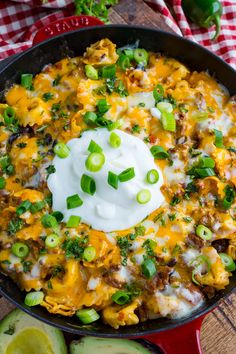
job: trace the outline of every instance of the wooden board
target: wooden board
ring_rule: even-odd
[[[236,353],[236,293],[234,293],[221,302],[217,309],[207,316],[204,320],[201,332],[201,341],[203,352],[205,354],[232,354]],[[119,4],[114,7],[110,13],[110,21],[113,23],[125,24],[124,23],[141,25],[158,28],[166,31],[173,32],[164,22],[161,16],[155,12],[141,0],[120,0]],[[15,307],[5,299],[1,298],[0,301],[0,319],[4,317],[9,312]]]

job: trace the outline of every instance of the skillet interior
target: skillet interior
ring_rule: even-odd
[[[231,95],[236,94],[236,72],[227,64],[210,52],[195,44],[180,37],[167,33],[156,30],[136,26],[114,25],[109,26],[95,27],[87,29],[78,30],[57,37],[49,40],[30,49],[19,56],[5,67],[0,73],[0,100],[3,99],[4,90],[19,80],[21,74],[25,72],[35,74],[41,71],[44,65],[55,62],[66,56],[72,56],[81,55],[90,44],[100,39],[107,37],[117,44],[118,47],[133,43],[138,39],[140,41],[139,46],[151,51],[158,52],[163,52],[168,56],[178,59],[194,70],[206,70],[228,88]],[[29,308],[24,305],[24,295],[13,281],[9,278],[0,273],[0,293],[29,314],[50,324],[69,332],[85,335],[124,337],[130,337],[153,333],[176,327],[182,324],[190,321],[209,311],[215,306],[220,299],[231,292],[236,284],[236,273],[231,279],[229,286],[225,289],[217,294],[213,299],[209,300],[197,311],[180,320],[163,319],[157,320],[150,320],[142,324],[122,328],[116,330],[101,323],[97,323],[89,326],[79,325],[76,319],[59,316],[48,313],[43,307]]]

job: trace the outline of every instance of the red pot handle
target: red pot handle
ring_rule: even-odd
[[[80,15],[82,16],[72,16],[56,20],[49,25],[43,27],[39,29],[35,36],[33,40],[33,45],[37,44],[45,40],[55,36],[61,34],[75,30],[79,28],[94,26],[99,25],[104,25],[104,23],[95,17],[90,16],[86,16]]]
[[[147,340],[152,343],[156,344],[163,352],[165,354],[202,354],[200,342],[200,330],[203,320],[205,316],[203,316],[189,323],[171,330],[161,332],[155,335],[151,335],[143,337],[142,338]]]

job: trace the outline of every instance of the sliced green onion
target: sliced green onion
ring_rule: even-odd
[[[119,179],[118,175],[117,175],[114,173],[110,171],[108,173],[108,184],[114,188],[114,189],[118,189],[118,185]]]
[[[97,114],[94,112],[89,111],[87,112],[83,115],[83,119],[86,124],[89,125],[94,124],[96,122],[97,118]]]
[[[107,112],[110,108],[111,107],[107,102],[105,98],[103,99],[101,99],[97,101],[97,106],[99,113],[103,114]]]
[[[150,259],[148,259],[144,261],[141,265],[141,269],[144,276],[148,279],[154,278],[153,277],[156,273],[156,267],[154,261]]]
[[[162,85],[161,84],[157,84],[153,91],[153,95],[154,99],[158,102],[163,99],[164,93],[164,89]]]
[[[8,106],[4,111],[3,115],[4,121],[6,125],[10,125],[14,122],[15,116],[15,110],[11,107]]]
[[[198,121],[202,121],[207,119],[208,117],[208,112],[204,112],[198,111],[197,112],[193,112],[192,114],[192,118]]]
[[[83,174],[81,178],[81,182],[80,183],[82,191],[89,194],[93,196],[96,191],[96,185],[95,180],[91,177],[85,174]]]
[[[6,181],[4,177],[0,177],[0,190],[5,188],[6,184]]]
[[[12,253],[16,256],[20,258],[22,258],[26,257],[29,253],[29,248],[26,244],[19,242],[17,242],[13,244],[11,248]]]
[[[88,151],[92,153],[96,152],[97,153],[101,152],[104,150],[93,140],[91,140],[89,145],[88,147]]]
[[[78,194],[74,194],[74,195],[67,197],[66,201],[67,203],[67,209],[73,209],[81,206],[83,203],[82,199],[80,198]]]
[[[124,53],[130,60],[133,60],[134,58],[134,50],[130,49],[126,49],[125,48]]]
[[[41,201],[31,204],[30,210],[32,214],[36,214],[35,213],[41,210],[45,207],[45,203],[44,201]]]
[[[219,255],[221,258],[221,260],[224,265],[226,270],[231,272],[236,270],[236,265],[231,256],[228,255],[224,253],[219,253]]]
[[[130,297],[128,292],[120,290],[121,291],[118,291],[112,295],[112,299],[115,303],[119,305],[123,305],[129,302],[130,302]]]
[[[227,210],[228,209],[230,208],[234,201],[236,194],[234,188],[233,188],[228,185],[227,185],[224,190],[225,194],[225,196],[223,200],[223,208]]]
[[[135,177],[135,172],[133,167],[129,168],[121,172],[118,176],[120,182],[125,182],[130,180]]]
[[[105,157],[103,153],[91,153],[88,157],[85,163],[87,169],[92,172],[98,172],[103,166],[105,162]]]
[[[29,307],[38,305],[42,303],[44,298],[44,293],[41,291],[33,291],[26,294],[24,302],[26,304],[24,305],[31,306]]]
[[[194,269],[192,272],[192,280],[196,285],[200,285],[200,283],[196,280],[195,275],[196,275],[196,271]]]
[[[199,167],[202,168],[214,168],[215,166],[215,162],[212,158],[208,157],[200,157],[198,164]]]
[[[138,203],[140,204],[144,204],[148,203],[151,199],[151,192],[147,189],[143,189],[141,190],[137,193],[137,194],[136,198]]]
[[[195,172],[199,177],[203,178],[211,176],[214,176],[215,174],[214,170],[211,168],[197,168],[196,167]]]
[[[83,259],[88,262],[90,262],[94,260],[96,256],[96,250],[94,246],[89,246],[85,248],[83,254]]]
[[[197,226],[196,230],[196,234],[201,238],[204,240],[210,240],[212,237],[212,231],[208,228],[205,226],[201,224]]]
[[[29,90],[32,90],[32,85],[33,75],[31,74],[22,74],[21,77],[21,86],[23,86],[25,88]]]
[[[68,218],[70,219],[67,221],[66,227],[71,228],[75,228],[79,226],[77,225],[79,225],[81,221],[81,217],[79,216],[72,215]]]
[[[215,139],[214,145],[219,148],[224,148],[223,139],[223,133],[221,131],[214,129]]]
[[[107,126],[109,127],[107,127],[109,131],[120,128],[124,123],[124,120],[122,119],[118,119],[117,121],[113,122],[112,123]]]
[[[150,150],[155,159],[167,159],[169,158],[169,154],[163,147],[156,145],[154,146],[152,146]]]
[[[76,311],[76,315],[83,324],[89,324],[96,321],[100,318],[99,314],[97,313],[95,309],[91,308],[87,308],[89,309],[83,309]]]
[[[109,142],[111,146],[111,147],[116,148],[118,148],[121,144],[121,138],[114,132],[113,131],[110,135]]]
[[[69,156],[70,152],[70,150],[68,146],[64,143],[57,143],[54,147],[54,152],[57,156],[61,158],[65,158]]]
[[[111,78],[115,76],[116,72],[116,66],[114,65],[110,65],[108,66],[104,66],[101,71],[102,77],[103,78]]]
[[[54,211],[51,215],[55,217],[58,223],[62,221],[64,217],[63,213],[62,213],[59,211]]]
[[[19,216],[23,214],[30,209],[31,205],[31,202],[28,200],[26,200],[22,202],[16,209],[16,214]]]
[[[58,225],[58,223],[55,217],[49,214],[46,214],[42,216],[41,221],[42,225],[46,228],[56,228]]]
[[[46,247],[50,248],[54,248],[58,246],[60,242],[60,239],[58,235],[56,234],[51,234],[47,236],[45,242]]]
[[[88,78],[94,80],[98,80],[98,70],[97,70],[91,65],[85,65],[85,73]]]
[[[159,101],[161,102],[157,103],[156,107],[161,111],[159,112],[163,112],[172,113],[173,111],[173,107],[171,103],[164,101]]]
[[[142,65],[146,66],[148,62],[148,52],[144,49],[138,48],[134,50],[134,60],[139,64],[144,64]]]
[[[126,69],[130,68],[131,65],[129,57],[124,54],[121,54],[119,57],[117,64],[118,64],[121,69],[125,71]]]
[[[173,113],[169,113],[165,111],[163,111],[161,115],[161,119],[162,125],[164,130],[174,132],[176,131],[176,121],[174,116]]]
[[[150,184],[154,184],[158,182],[159,178],[159,174],[157,170],[153,169],[152,169],[148,171],[146,178],[148,183]]]

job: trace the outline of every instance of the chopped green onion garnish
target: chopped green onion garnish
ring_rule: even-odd
[[[200,283],[196,280],[195,275],[196,275],[196,271],[194,269],[192,272],[192,280],[196,285],[200,285]]]
[[[210,240],[212,237],[212,231],[208,228],[205,226],[200,224],[200,225],[197,226],[196,230],[196,234],[201,238],[204,240]]]
[[[102,78],[111,78],[115,76],[116,72],[116,66],[114,65],[110,65],[108,66],[104,66],[101,70]]]
[[[29,306],[31,306],[29,307],[38,305],[42,303],[44,298],[44,293],[41,291],[34,291],[27,293],[27,294],[24,301],[25,305]]]
[[[150,150],[155,159],[165,159],[169,158],[169,153],[163,148],[161,146],[155,145],[156,146],[152,146]]]
[[[142,64],[142,65],[146,66],[148,62],[148,52],[144,49],[138,48],[134,50],[134,59],[138,64]]]
[[[29,90],[32,90],[32,85],[33,75],[31,74],[22,74],[21,77],[21,86],[23,86],[25,88]]]
[[[83,254],[83,259],[88,262],[90,262],[94,260],[96,256],[96,250],[94,246],[89,246],[85,248]]]
[[[148,259],[144,261],[141,265],[141,269],[143,274],[147,279],[151,279],[156,273],[156,267],[154,261],[150,259]]]
[[[111,146],[111,147],[116,148],[118,148],[121,144],[121,138],[114,132],[113,131],[110,135],[109,142]]]
[[[173,111],[173,107],[171,103],[164,101],[160,101],[160,102],[156,104],[156,107],[161,111],[159,112],[163,112],[172,113]]]
[[[19,242],[17,242],[13,244],[11,248],[12,253],[16,256],[20,258],[23,258],[27,256],[29,252],[29,248],[26,244]]]
[[[93,196],[96,191],[96,185],[95,180],[91,177],[85,174],[83,174],[81,178],[81,182],[80,183],[82,191],[89,194]]]
[[[215,162],[212,158],[208,157],[200,157],[198,164],[199,167],[202,168],[214,168],[215,166]]]
[[[125,48],[124,53],[130,60],[133,60],[134,58],[134,50],[130,49],[126,49]]]
[[[114,188],[114,189],[118,189],[118,185],[119,179],[118,175],[117,175],[114,173],[110,171],[108,173],[108,184]]]
[[[101,99],[97,101],[97,106],[99,113],[103,114],[107,112],[110,108],[111,106],[107,103],[106,99]]]
[[[89,324],[99,319],[100,317],[96,310],[92,308],[87,308],[89,309],[83,309],[76,311],[76,315],[80,320],[83,324]]]
[[[215,174],[214,170],[211,168],[197,168],[196,167],[195,172],[199,177],[203,178],[211,176],[214,176]]]
[[[169,113],[165,111],[163,111],[161,115],[161,119],[162,125],[164,130],[174,132],[176,131],[176,121],[174,116],[173,113]]]
[[[105,157],[103,153],[91,153],[88,157],[85,163],[87,169],[92,172],[97,172],[101,169],[105,162]]]
[[[61,158],[65,158],[69,156],[70,152],[70,150],[68,146],[64,143],[57,143],[54,147],[54,152],[57,156]]]
[[[163,99],[164,93],[164,89],[162,85],[161,84],[157,84],[153,91],[153,95],[154,99],[158,102]]]
[[[60,239],[58,235],[56,234],[51,234],[46,237],[45,244],[47,248],[54,248],[58,246],[60,242]]]
[[[6,185],[6,181],[4,177],[0,177],[0,189],[4,189]]]
[[[97,153],[101,152],[104,150],[93,140],[91,140],[89,145],[88,147],[88,151],[92,153],[96,152]]]
[[[68,218],[70,219],[67,221],[66,227],[71,228],[75,228],[79,226],[77,225],[79,225],[81,221],[81,217],[79,216],[72,215]]]
[[[158,182],[159,178],[159,174],[157,170],[153,169],[152,169],[148,171],[146,178],[148,183],[150,184],[154,184]]]
[[[63,213],[62,213],[59,211],[54,211],[51,215],[55,217],[58,223],[62,221],[64,217]]]
[[[125,71],[127,69],[131,67],[129,66],[131,66],[129,57],[124,54],[121,54],[119,58],[117,63],[121,69]]]
[[[122,119],[118,119],[117,121],[113,122],[112,123],[107,126],[109,127],[107,127],[109,131],[120,128],[124,123],[124,120]]]
[[[4,121],[6,125],[10,125],[14,122],[15,116],[15,110],[11,107],[7,107],[4,111],[3,115]]]
[[[230,185],[227,185],[224,190],[225,194],[225,196],[223,200],[223,208],[226,210],[230,208],[234,201],[236,194],[234,188],[229,186]]]
[[[42,225],[46,228],[56,228],[58,225],[58,223],[55,217],[49,214],[46,214],[42,216],[41,221]]]
[[[120,290],[121,291],[118,291],[112,295],[112,299],[115,303],[119,305],[123,305],[129,302],[130,302],[130,297],[128,292]]]
[[[30,210],[32,214],[36,214],[35,213],[41,210],[45,207],[45,203],[44,201],[41,201],[31,204]]]
[[[120,182],[125,182],[130,180],[135,177],[135,172],[133,167],[129,168],[121,172],[118,176]]]
[[[19,216],[23,214],[28,210],[29,210],[31,206],[31,202],[27,200],[23,201],[16,209],[16,214]]]
[[[85,65],[85,73],[88,78],[93,80],[97,80],[98,78],[98,71],[91,65]]]
[[[151,192],[147,189],[143,189],[141,190],[137,193],[137,194],[136,198],[138,203],[140,204],[144,204],[148,203],[151,199]]]
[[[224,253],[219,253],[219,255],[221,258],[221,260],[224,265],[226,270],[230,272],[235,271],[236,269],[236,265],[231,256],[228,255]]]
[[[67,203],[67,209],[73,209],[81,206],[83,203],[82,199],[80,198],[78,194],[77,194],[67,197],[66,201]]]
[[[223,133],[221,131],[214,129],[215,139],[214,145],[219,148],[224,148],[223,139]]]
[[[83,117],[84,122],[88,125],[94,124],[96,122],[97,118],[97,114],[95,112],[91,112],[89,111],[85,113]]]

